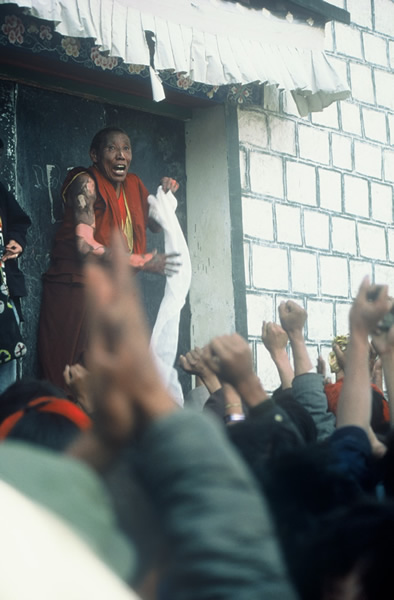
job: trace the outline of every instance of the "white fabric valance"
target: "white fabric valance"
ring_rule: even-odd
[[[164,95],[158,76],[163,69],[183,73],[194,81],[214,86],[256,83],[278,86],[292,92],[300,114],[321,110],[333,102],[347,98],[351,92],[324,54],[324,29],[316,26],[310,21],[298,21],[289,14],[287,19],[275,18],[267,9],[257,10],[223,0],[155,0],[15,0],[14,4],[26,9],[33,16],[54,22],[56,30],[63,36],[93,38],[101,50],[120,58],[129,64],[150,66],[150,54],[145,32],[152,32],[155,43],[154,64],[155,72],[151,69],[152,82],[158,89],[155,99],[162,99]],[[9,0],[0,0],[0,4],[9,4]]]

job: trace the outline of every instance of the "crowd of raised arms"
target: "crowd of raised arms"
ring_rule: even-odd
[[[349,312],[349,334],[343,345],[333,344],[338,382],[327,382],[322,359],[315,370],[303,338],[307,314],[303,307],[291,300],[279,304],[279,323],[262,322],[262,340],[278,370],[281,386],[269,397],[254,370],[249,343],[236,333],[217,337],[179,358],[183,370],[196,375],[199,383],[182,409],[176,405],[161,380],[150,352],[145,316],[121,241],[115,239],[111,259],[95,258],[85,266],[91,337],[85,368],[65,369],[75,397],[66,399],[64,392],[43,381],[19,380],[0,397],[0,470],[3,504],[10,487],[35,507],[42,506],[84,540],[85,552],[98,556],[93,571],[90,563],[51,597],[62,598],[64,591],[78,599],[82,589],[96,599],[108,584],[104,576],[111,567],[112,598],[135,597],[163,600],[242,599],[314,600],[391,598],[391,547],[394,534],[394,482],[389,406],[394,397],[394,330],[385,324],[392,308],[387,286],[372,285],[365,277]],[[50,553],[59,573],[74,570],[77,553],[65,551],[63,535],[44,519],[40,531],[51,531]],[[6,554],[0,590],[7,584],[7,563],[19,562],[19,569],[30,571],[9,540],[8,530],[16,525],[4,525]],[[30,597],[45,597],[48,565],[43,564]],[[40,539],[30,539],[26,531],[23,544],[40,552]],[[381,391],[382,370],[387,388],[387,401]],[[340,383],[338,396],[327,389]]]
[[[178,367],[190,375],[194,385],[180,408],[164,383],[150,347],[150,337],[134,274],[137,269],[172,276],[181,268],[177,253],[161,254],[146,251],[146,228],[161,229],[150,217],[147,190],[140,179],[128,171],[132,156],[130,139],[123,130],[108,127],[94,136],[90,150],[92,167],[78,167],[68,174],[63,189],[65,217],[55,239],[50,268],[44,275],[39,337],[39,353],[45,378],[16,380],[15,359],[7,375],[13,382],[0,395],[0,514],[2,518],[0,600],[125,600],[392,600],[394,594],[391,578],[391,550],[394,533],[394,349],[393,302],[387,286],[363,280],[349,312],[348,329],[334,339],[327,366],[320,356],[314,366],[303,334],[308,317],[300,299],[280,302],[277,322],[262,321],[262,341],[277,370],[281,386],[270,395],[256,373],[249,343],[236,332],[217,337],[179,357]],[[23,250],[30,221],[4,187],[0,186],[0,215],[3,219],[5,260],[9,284],[17,258]],[[162,177],[162,194],[178,190],[177,180]],[[21,317],[17,301],[25,290],[10,285],[10,299]]]

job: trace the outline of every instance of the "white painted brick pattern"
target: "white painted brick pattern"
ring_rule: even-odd
[[[249,335],[259,338],[261,337],[262,324],[263,320],[269,321],[273,320],[273,300],[272,296],[267,295],[247,294],[246,300],[247,304],[248,332]]]
[[[300,124],[298,129],[299,143],[299,151],[301,159],[307,159],[326,164],[329,164],[329,137],[328,132],[313,127]]]
[[[355,221],[353,220],[340,217],[332,217],[332,247],[338,252],[353,255],[357,255],[356,225]]]
[[[333,4],[351,12],[351,27],[333,22],[326,24],[326,51],[330,62],[351,88],[352,96],[348,100],[333,104],[322,112],[300,118],[291,95],[271,87],[266,90],[262,106],[239,111],[240,154],[248,318],[248,331],[255,355],[257,371],[267,389],[272,390],[279,385],[279,378],[260,337],[262,320],[278,319],[277,308],[281,301],[291,298],[308,309],[306,333],[308,350],[315,361],[319,351],[327,358],[333,336],[348,331],[348,312],[363,277],[368,274],[372,281],[387,283],[394,296],[394,218],[394,0],[329,0]]]
[[[358,233],[360,249],[360,255],[368,258],[385,261],[386,259],[386,249],[385,232],[384,228],[364,223],[358,223]]]
[[[331,340],[334,336],[334,313],[333,302],[308,300],[307,305],[308,318],[307,325],[307,336],[309,340]]]
[[[316,253],[292,251],[291,254],[291,290],[297,294],[314,295],[318,294],[318,281],[317,260]]]
[[[372,282],[373,272],[372,264],[368,262],[360,260],[350,260],[349,264],[350,272],[350,281],[351,297],[354,298],[356,297],[360,284],[363,279],[367,274]]]
[[[347,55],[351,57],[362,58],[362,53],[361,32],[357,29],[351,26],[348,26],[338,22],[339,23],[335,23],[335,32],[336,50],[338,53]]]
[[[243,198],[243,222],[244,234],[250,236],[260,238],[260,239],[274,241],[273,215],[272,206],[270,202],[259,199],[251,198]]]
[[[321,293],[326,296],[333,296],[348,297],[348,266],[347,259],[335,256],[328,256],[322,255],[320,259]]]
[[[344,136],[343,134],[332,134],[332,162],[333,166],[347,170],[352,170],[352,138],[348,136]]]
[[[355,141],[354,144],[355,166],[356,171],[362,174],[380,179],[382,172],[382,151],[380,146],[370,144],[363,142]]]
[[[363,33],[363,39],[365,60],[370,63],[380,65],[384,67],[388,67],[387,46],[387,41],[385,38],[379,37],[370,33]]]
[[[345,212],[351,214],[365,217],[369,217],[369,199],[368,180],[366,179],[349,175],[344,175],[344,204]]]
[[[283,162],[281,158],[273,155],[254,152],[250,152],[250,181],[251,191],[263,195],[276,196],[274,197],[283,198]]]
[[[372,75],[372,70],[370,66],[364,65],[357,63],[350,64],[351,84],[352,95],[353,99],[371,104],[374,104],[375,100],[374,101],[375,96]]]
[[[287,250],[283,248],[275,248],[264,246],[252,245],[252,277],[253,285],[257,288],[273,290],[287,290],[289,279]]]
[[[317,211],[305,210],[304,213],[304,219],[303,221],[304,225],[305,245],[308,247],[317,248],[325,250],[329,250],[330,236],[330,224],[328,215]]]
[[[319,169],[319,187],[320,207],[332,211],[341,212],[342,208],[342,181],[341,174],[337,171],[331,171],[324,169]]]
[[[335,320],[334,335],[345,335],[349,333],[349,311],[351,307],[351,303],[336,302],[335,309],[334,308]]]
[[[299,207],[277,204],[276,207],[276,215],[277,241],[281,243],[302,245],[301,230],[301,215]]]
[[[383,111],[378,111],[362,107],[362,113],[365,135],[365,137],[371,140],[375,140],[384,144],[388,143],[387,142],[387,138],[386,115]]]
[[[347,0],[347,9],[351,14],[351,22],[366,28],[372,28],[371,0]]]
[[[393,187],[390,185],[385,185],[375,182],[371,182],[371,197],[372,217],[377,220],[389,224],[393,224]]]
[[[287,171],[287,197],[289,201],[309,205],[317,205],[316,192],[316,170],[314,166],[290,161],[287,161],[286,165]]]

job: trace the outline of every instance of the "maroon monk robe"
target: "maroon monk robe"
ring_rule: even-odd
[[[38,354],[43,376],[60,387],[65,388],[63,373],[65,366],[79,362],[83,363],[83,356],[88,344],[87,312],[85,299],[83,271],[76,244],[74,210],[65,198],[68,187],[78,174],[86,171],[95,179],[98,192],[94,208],[96,223],[95,239],[106,247],[110,245],[113,230],[122,230],[122,214],[114,186],[94,167],[87,169],[79,167],[69,173],[63,185],[62,193],[65,204],[64,219],[56,235],[51,256],[51,264],[48,270],[43,276],[43,288],[38,337]],[[133,254],[143,254],[146,250],[146,230],[149,208],[147,200],[148,192],[140,179],[134,174],[129,173],[123,185],[133,225]]]

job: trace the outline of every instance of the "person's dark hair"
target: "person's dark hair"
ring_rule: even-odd
[[[331,448],[325,443],[310,444],[264,462],[253,464],[253,472],[260,485],[272,511],[278,536],[290,575],[300,593],[302,600],[318,600],[320,596],[307,595],[307,591],[316,589],[316,582],[305,582],[306,571],[310,570],[310,565],[305,563],[304,547],[317,537],[321,521],[328,515],[336,513],[352,505],[362,497],[362,493],[357,485],[335,468]]]
[[[90,151],[98,152],[99,151],[107,136],[112,133],[117,133],[122,134],[128,136],[127,132],[120,128],[112,126],[104,128],[97,132],[93,138],[91,142]]]
[[[63,451],[80,432],[78,427],[64,415],[40,412],[30,407],[20,420],[16,423],[7,436],[7,439],[16,439],[43,446],[54,450]],[[66,400],[64,390],[58,388],[49,382],[32,378],[25,378],[14,383],[0,395],[0,425],[7,417],[24,408],[34,399],[50,396]]]
[[[394,505],[373,501],[363,501],[345,509],[339,513],[333,513],[320,522],[319,526],[304,545],[299,557],[298,587],[303,600],[318,600],[323,596],[323,591],[351,573],[356,573],[361,587],[360,597],[370,600],[385,600],[392,597],[392,543],[394,536]]]
[[[41,380],[33,378],[25,377],[10,385],[0,396],[0,423],[11,414],[25,407],[30,401],[43,396],[50,396],[62,399],[66,398],[64,390],[45,380]]]
[[[7,439],[20,440],[29,443],[41,446],[57,451],[63,451],[77,436],[82,431],[74,423],[64,416],[57,414],[46,413],[35,410],[29,410],[24,415],[16,424],[8,434]]]

